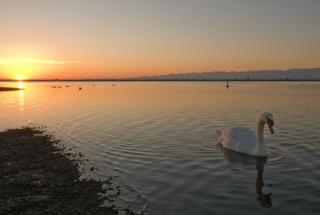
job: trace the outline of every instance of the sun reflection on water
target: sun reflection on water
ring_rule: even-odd
[[[18,95],[19,103],[19,108],[20,112],[23,112],[24,110],[25,103],[25,99],[24,90],[19,90],[18,93],[19,97]],[[22,81],[20,81],[18,83],[17,82],[18,88],[23,89],[24,87],[24,82]]]
[[[24,86],[24,82],[23,81],[19,81],[17,82],[18,88],[23,89]]]

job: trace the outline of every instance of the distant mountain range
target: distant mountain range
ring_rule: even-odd
[[[155,76],[146,76],[138,77],[130,79],[131,80],[177,80],[187,80],[185,81],[192,80],[320,80],[320,68],[306,68],[304,69],[300,69],[278,70],[258,70],[238,72],[233,71],[227,72],[222,71],[210,72],[195,72],[191,73],[171,74]]]
[[[90,79],[28,79],[28,81],[238,81],[236,80],[243,81],[320,81],[320,68],[293,68],[295,69],[283,70],[263,70],[241,71],[228,71],[230,72],[223,71],[201,72],[182,73],[176,74],[172,74],[153,76],[144,76],[128,78],[102,78],[98,79],[94,78]],[[17,80],[3,79],[0,78],[0,81],[15,81]]]

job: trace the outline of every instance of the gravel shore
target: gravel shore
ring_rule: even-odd
[[[21,128],[8,130],[0,133],[0,214],[84,214],[117,214],[118,212],[111,203],[110,206],[103,206],[106,200],[112,203],[112,195],[118,195],[120,190],[114,192],[114,188],[110,188],[111,181],[98,181],[90,179],[80,179],[80,175],[78,162],[71,156],[66,155],[63,149],[55,139],[36,128]],[[133,214],[129,209],[125,209],[125,214]],[[108,194],[109,190],[113,190],[112,194]]]

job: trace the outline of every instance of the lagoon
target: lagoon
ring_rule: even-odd
[[[226,88],[223,82],[19,82],[1,82],[0,86],[13,87],[23,87],[25,91],[0,92],[0,130],[25,126],[43,126],[77,151],[81,152],[94,164],[96,172],[84,171],[84,177],[104,178],[116,175],[118,182],[128,188],[118,204],[130,204],[134,207],[144,209],[146,214],[168,214],[172,215],[205,214],[318,214],[320,210],[320,168],[320,123],[320,82],[230,82],[230,88]],[[273,112],[275,121],[275,135],[264,132],[269,155],[267,159],[259,159],[224,150],[219,146],[216,137],[216,129],[232,126],[243,126],[255,129],[257,116],[264,111]],[[52,88],[52,86],[61,86],[61,88]]]

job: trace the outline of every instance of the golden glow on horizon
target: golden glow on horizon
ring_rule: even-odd
[[[89,73],[88,79],[93,72],[94,71],[101,70],[108,70],[105,66],[105,62],[101,61],[83,60],[71,60],[61,59],[57,60],[52,58],[41,58],[19,57],[0,57],[0,76],[13,80],[43,79],[54,79],[75,78],[84,76]]]
[[[15,79],[20,81],[18,82],[21,83],[19,82],[23,83],[21,81],[25,80],[25,79],[24,75],[23,75],[20,74],[16,75]]]
[[[228,64],[228,60],[218,61],[212,65],[205,62],[186,64],[182,66],[178,66],[178,64],[183,64],[183,61],[176,61],[172,62],[165,58],[163,59],[157,59],[153,58],[149,61],[142,61],[138,59],[122,59],[120,62],[114,59],[107,63],[100,61],[53,60],[53,58],[20,58],[0,57],[0,79],[9,79],[19,81],[19,80],[40,79],[82,79],[125,78],[145,76],[163,75],[173,73],[204,72],[202,71],[240,71],[274,69],[280,69],[284,70],[292,68],[290,67],[286,67],[279,64],[272,67],[270,67],[262,61],[253,61],[253,63],[242,64],[240,61],[235,65],[229,64],[229,67],[224,67],[223,64]],[[307,67],[309,66],[301,66],[292,64],[292,67]],[[191,58],[188,62],[194,62]],[[309,67],[317,67],[316,65]],[[80,59],[75,57],[74,59]]]
[[[4,66],[4,71],[5,71],[10,75],[8,75],[10,79],[20,81],[25,80],[29,78],[29,74],[34,71],[36,67],[31,63],[21,58],[9,58],[11,59],[4,58],[0,58],[0,64]]]

